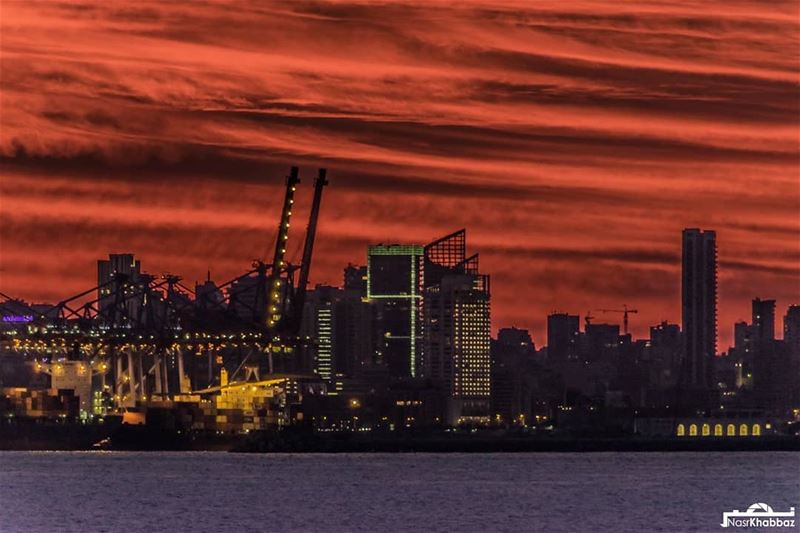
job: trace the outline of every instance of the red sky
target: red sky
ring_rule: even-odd
[[[59,3],[4,0],[0,8],[0,291],[35,301],[54,301],[95,284],[95,260],[112,252],[135,251],[147,271],[180,273],[190,282],[203,278],[208,267],[220,282],[247,270],[253,258],[268,256],[280,207],[282,182],[289,165],[300,165],[304,189],[298,205],[306,208],[316,166],[327,166],[331,180],[324,202],[311,282],[339,283],[346,262],[363,263],[368,242],[426,242],[464,226],[485,271],[493,276],[493,326],[531,327],[537,344],[545,343],[544,317],[554,309],[578,313],[627,304],[641,311],[631,319],[633,334],[646,337],[648,326],[663,319],[679,321],[680,231],[687,226],[718,230],[720,285],[720,349],[728,347],[734,319],[748,319],[752,297],[776,298],[781,317],[789,303],[800,303],[799,3],[721,1],[626,2],[612,9],[607,2],[311,2]],[[298,259],[307,210],[295,212],[292,257]],[[618,323],[618,315],[594,315]]]

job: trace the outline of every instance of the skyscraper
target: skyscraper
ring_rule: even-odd
[[[487,276],[467,274],[450,274],[443,277],[441,283],[426,289],[424,304],[425,308],[425,358],[424,375],[442,387],[447,397],[446,423],[453,425],[463,422],[487,422],[490,408],[490,332],[490,296]]]
[[[682,306],[683,360],[680,371],[681,380],[686,396],[698,400],[708,400],[712,389],[713,377],[713,364],[716,353],[717,325],[717,266],[716,235],[714,231],[695,229],[683,230],[682,257]]]
[[[790,305],[787,310],[786,314],[783,319],[783,337],[790,355],[800,360],[800,305]]]
[[[314,289],[308,292],[304,304],[304,309],[300,335],[314,340],[311,344],[302,348],[303,367],[312,369],[315,374],[330,384],[337,371],[334,358],[336,347],[335,327],[337,322],[336,309],[336,304],[341,300],[343,291],[335,287],[318,285]]]
[[[734,346],[732,352],[734,359],[736,378],[736,384],[737,388],[752,388],[752,380],[754,349],[754,327],[743,321],[734,323]]]
[[[763,300],[757,298],[752,301],[752,325],[754,329],[755,341],[757,345],[762,344],[768,344],[775,340],[775,300]]]
[[[752,370],[756,404],[759,408],[773,409],[777,407],[781,399],[787,397],[782,390],[786,377],[785,372],[788,368],[787,362],[783,356],[781,348],[775,340],[775,300],[762,300],[756,297],[752,302],[752,325],[753,363]]]
[[[547,316],[547,361],[550,366],[556,368],[562,368],[565,363],[571,359],[577,359],[578,355],[580,333],[579,332],[579,316],[562,313],[555,313]]]
[[[790,305],[783,319],[783,337],[789,362],[789,376],[790,398],[793,404],[800,406],[800,305]]]
[[[334,361],[337,374],[342,374],[347,377],[354,377],[367,368],[382,363],[384,339],[380,324],[380,300],[367,300],[367,266],[348,265],[344,271],[344,288],[340,299],[336,304],[334,311],[335,317],[335,342]]]
[[[491,404],[490,299],[489,276],[479,273],[478,253],[468,257],[466,253],[466,231],[462,229],[434,241],[424,248],[423,350],[422,375],[440,387],[446,396],[445,421],[453,426],[463,422],[488,422]]]
[[[367,299],[377,301],[381,306],[382,316],[381,325],[385,341],[383,355],[383,359],[392,377],[416,377],[418,369],[420,350],[418,346],[421,334],[422,279],[423,271],[423,247],[419,245],[380,244],[368,246],[367,285]]]
[[[505,424],[523,424],[531,417],[531,398],[535,383],[531,370],[534,366],[535,348],[533,340],[528,330],[512,327],[500,329],[496,340],[491,342],[491,393],[492,407],[491,412],[493,420]]]

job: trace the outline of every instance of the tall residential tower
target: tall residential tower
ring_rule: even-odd
[[[716,236],[715,231],[695,229],[684,229],[682,239],[682,318],[683,340],[683,361],[680,371],[682,385],[687,396],[698,400],[709,399],[713,384],[713,365],[716,354],[717,326],[717,265]]]

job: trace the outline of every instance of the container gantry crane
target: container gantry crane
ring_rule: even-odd
[[[284,308],[282,297],[285,293],[282,283],[281,274],[285,269],[285,260],[286,248],[296,188],[300,181],[298,175],[298,167],[292,167],[290,174],[286,180],[286,187],[281,218],[278,229],[270,276],[267,281],[267,303],[268,308],[266,324],[269,330],[276,331],[281,321]]]

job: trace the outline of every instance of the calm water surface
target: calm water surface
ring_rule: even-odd
[[[575,531],[580,532],[719,531],[723,510],[744,509],[754,502],[766,502],[777,510],[800,509],[800,453],[782,453],[411,454],[273,455],[240,455],[219,453],[19,452],[0,452],[0,532],[146,532],[291,531],[326,532],[373,531]]]

